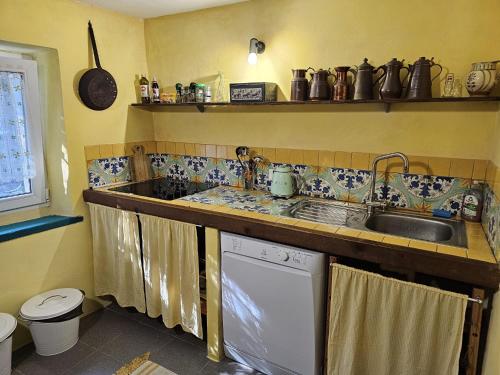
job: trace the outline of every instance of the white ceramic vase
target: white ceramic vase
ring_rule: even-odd
[[[498,61],[494,61],[490,62],[481,62],[472,64],[472,70],[468,73],[466,81],[466,86],[467,90],[471,96],[488,96],[494,88],[498,79],[498,75],[496,71],[496,66]]]

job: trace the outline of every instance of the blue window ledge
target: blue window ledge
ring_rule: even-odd
[[[14,239],[45,231],[56,228],[69,225],[83,221],[83,216],[69,216],[51,215],[35,219],[20,222],[6,225],[0,226],[0,242],[3,242]]]

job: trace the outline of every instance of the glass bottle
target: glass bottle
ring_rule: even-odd
[[[139,82],[140,86],[141,100],[142,104],[148,104],[151,102],[149,92],[149,82],[145,76],[146,75],[141,75],[141,78]]]
[[[159,86],[157,80],[155,76],[153,76],[152,85],[152,99],[153,103],[160,103],[160,91]]]

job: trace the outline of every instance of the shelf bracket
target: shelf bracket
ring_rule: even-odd
[[[199,112],[201,113],[205,112],[205,106],[202,104],[197,104],[196,106]]]
[[[385,113],[389,113],[391,108],[391,104],[392,103],[384,102],[384,111]]]

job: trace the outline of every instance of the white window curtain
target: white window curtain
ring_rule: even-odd
[[[24,74],[20,72],[14,72],[0,71],[0,183],[5,184],[15,182],[21,182],[27,179],[32,179],[35,175],[35,170],[30,152],[28,132],[26,124],[24,90]]]

